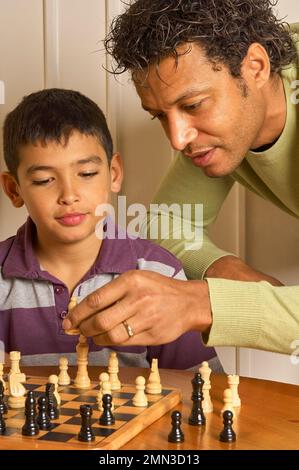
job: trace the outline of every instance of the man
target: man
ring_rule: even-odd
[[[204,229],[215,219],[232,185],[237,181],[295,217],[299,218],[299,188],[297,175],[299,171],[298,134],[299,112],[294,93],[294,85],[298,79],[298,27],[291,31],[274,17],[271,0],[221,0],[214,2],[207,0],[139,0],[132,2],[125,13],[116,18],[105,43],[116,62],[115,73],[130,71],[143,108],[160,121],[173,147],[180,152],[161,187],[155,202],[169,204],[202,203],[204,207]],[[237,258],[215,247],[205,233],[203,248],[195,251],[185,250],[184,240],[166,240],[163,244],[181,258],[190,281],[186,283],[162,278],[152,273],[128,273],[93,294],[74,310],[67,320],[65,327],[80,325],[81,333],[92,336],[100,344],[161,344],[172,340],[189,329],[202,331],[207,345],[232,345],[257,348],[290,354],[299,335],[299,286],[286,287],[270,276],[256,271]],[[122,321],[128,322],[134,335],[129,338]]]

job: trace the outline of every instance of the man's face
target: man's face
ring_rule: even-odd
[[[260,91],[249,77],[244,72],[244,80],[233,78],[226,67],[222,66],[220,71],[215,71],[203,52],[197,45],[192,44],[190,52],[179,56],[177,68],[173,57],[166,58],[159,64],[158,71],[156,65],[151,66],[149,72],[136,73],[135,86],[141,100],[143,108],[160,121],[174,149],[182,151],[185,156],[192,159],[194,165],[201,167],[208,176],[218,177],[230,174],[240,165],[246,153],[254,143],[262,126],[265,115],[263,98]],[[178,52],[186,51],[190,45],[179,47]]]
[[[20,163],[18,169],[18,179],[17,190],[37,228],[38,237],[44,241],[60,243],[76,243],[95,236],[95,227],[98,219],[95,215],[95,209],[99,204],[109,202],[111,191],[116,192],[120,189],[122,170],[118,155],[114,156],[109,167],[105,151],[96,137],[84,135],[74,131],[70,136],[67,145],[63,146],[54,142],[48,142],[45,147],[40,144],[22,146],[19,152],[20,156]]]

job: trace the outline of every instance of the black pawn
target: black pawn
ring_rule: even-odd
[[[6,431],[6,426],[3,415],[2,411],[0,409],[0,435],[4,435]]]
[[[0,381],[0,412],[2,412],[2,415],[6,414],[8,412],[8,408],[5,402],[4,391],[4,386],[1,380]]]
[[[181,413],[178,411],[173,411],[171,415],[172,429],[168,436],[168,441],[171,442],[177,443],[184,442],[184,434],[181,429]]]
[[[204,382],[201,377],[201,373],[195,373],[192,383],[193,390],[191,398],[193,402],[191,413],[188,422],[191,426],[192,425],[198,426],[205,425],[206,419],[203,412],[202,405],[203,398],[202,389]]]
[[[103,407],[103,412],[99,419],[99,424],[104,425],[113,425],[115,422],[115,418],[111,410],[112,406],[112,396],[109,394],[104,394],[102,399]]]
[[[33,391],[29,391],[25,402],[25,422],[23,427],[22,428],[22,434],[26,436],[34,436],[38,434],[39,432],[39,427],[37,422],[36,409],[36,402],[34,396]]]
[[[88,442],[93,441],[95,438],[91,425],[92,407],[89,405],[81,405],[80,408],[80,413],[82,421],[82,423],[80,431],[78,435],[78,439],[79,441]]]
[[[48,405],[47,412],[48,415],[51,420],[56,419],[59,417],[59,413],[58,406],[56,398],[54,394],[54,384],[50,383],[46,383],[46,396]]]
[[[46,396],[40,396],[38,399],[38,411],[37,422],[39,426],[40,430],[49,430],[53,428],[53,426],[50,420],[50,418],[47,412],[48,403],[47,400]]]
[[[232,427],[233,421],[233,414],[230,410],[226,410],[223,414],[223,421],[224,427],[222,431],[219,436],[219,440],[223,442],[234,442],[236,439],[236,435]]]

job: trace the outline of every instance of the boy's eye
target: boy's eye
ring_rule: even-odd
[[[32,184],[35,185],[41,185],[39,186],[45,185],[49,183],[54,179],[52,178],[46,178],[48,179],[40,180],[36,180],[32,181]]]
[[[90,178],[98,174],[98,172],[96,171],[94,172],[86,172],[80,173],[80,177],[81,176],[85,178]]]

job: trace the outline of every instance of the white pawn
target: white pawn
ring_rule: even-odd
[[[119,379],[118,376],[119,369],[117,356],[115,351],[112,351],[110,355],[108,366],[109,380],[111,384],[111,390],[120,390],[121,388],[121,384]]]
[[[235,407],[239,407],[241,406],[241,402],[240,398],[238,394],[239,376],[237,375],[228,375],[228,385],[232,392],[233,402],[233,406]]]
[[[60,406],[61,402],[61,398],[58,391],[58,376],[53,374],[49,376],[48,381],[49,383],[54,384],[54,391],[53,393],[57,401],[57,405]]]
[[[65,386],[70,384],[71,382],[70,376],[69,375],[67,371],[68,369],[68,359],[65,357],[61,357],[59,360],[59,368],[60,372],[58,378],[58,384],[61,385]]]
[[[151,394],[160,394],[162,390],[158,368],[158,359],[153,358],[155,359],[152,359],[151,370],[146,387],[146,393]]]
[[[102,393],[102,399],[105,394],[109,394],[112,395],[111,390],[111,385],[109,381],[105,381],[103,382],[102,383],[101,391]],[[98,401],[98,408],[100,411],[104,411],[103,404],[102,400],[100,403]],[[112,399],[112,404],[111,411],[115,410],[114,409],[114,404]]]
[[[210,395],[211,384],[210,380],[211,370],[207,361],[204,361],[199,369],[199,372],[204,382],[202,390],[203,394],[203,399],[202,406],[203,410],[205,413],[209,413],[213,412],[213,406]]]
[[[221,414],[225,413],[223,412],[228,410],[231,411],[235,416],[233,405],[232,391],[229,389],[225,389],[223,395],[223,399],[224,405],[222,409],[221,410]]]
[[[98,410],[103,411],[102,400],[103,395],[102,390],[103,381],[104,382],[109,382],[109,374],[105,372],[102,372],[99,376],[99,392],[98,390],[97,398]]]
[[[134,406],[139,407],[147,407],[148,405],[148,401],[147,397],[145,393],[145,378],[142,376],[138,376],[136,379],[136,390],[137,390],[134,396],[132,401]]]

